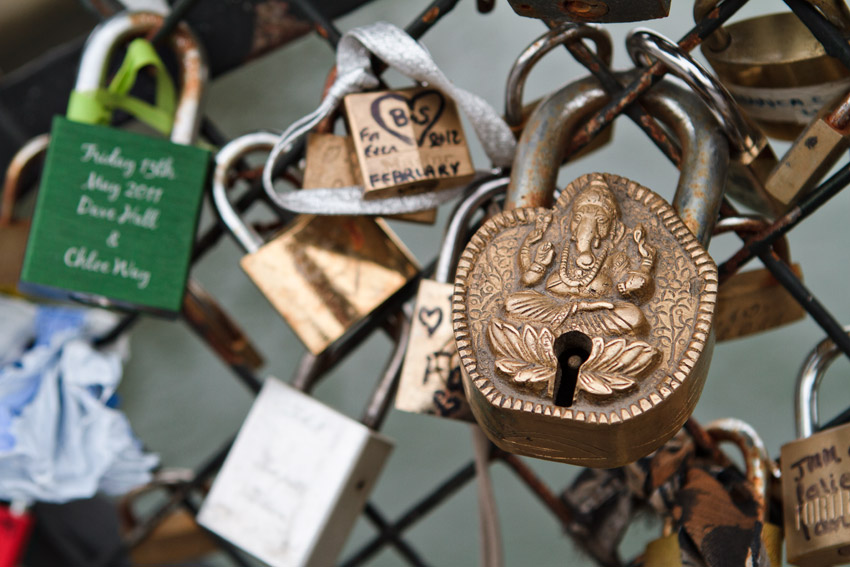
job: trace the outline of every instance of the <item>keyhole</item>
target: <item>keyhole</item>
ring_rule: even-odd
[[[554,394],[555,405],[562,407],[568,407],[572,405],[577,383],[578,373],[581,366],[590,355],[592,344],[590,337],[578,331],[571,331],[560,336],[554,343],[554,351],[558,360],[558,370],[560,377],[557,388]]]

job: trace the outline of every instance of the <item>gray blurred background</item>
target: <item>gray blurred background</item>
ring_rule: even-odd
[[[139,437],[170,466],[195,466],[239,429],[253,397],[183,324],[147,318],[133,330],[131,359],[120,391],[125,409]],[[824,334],[809,318],[771,333],[718,345],[695,417],[702,423],[730,415],[747,421],[760,432],[771,454],[777,457],[781,444],[793,438],[793,383],[803,358]],[[334,55],[325,42],[313,34],[217,80],[210,89],[205,111],[230,138],[255,129],[282,129],[316,107]],[[422,39],[450,80],[480,95],[501,111],[507,73],[518,53],[545,30],[540,21],[516,17],[505,0],[499,0],[492,14],[479,15],[472,0],[465,0]],[[391,520],[471,458],[470,436],[466,425],[392,410],[382,431],[397,444],[371,499]],[[268,360],[263,373],[288,380],[305,348],[239,268],[240,249],[226,237],[194,270],[192,275],[211,291],[245,329]],[[562,533],[556,520],[502,464],[492,467],[503,534],[505,565],[591,565]],[[845,236],[849,194],[840,195],[790,234],[792,258],[801,264],[806,282],[840,322],[850,322],[850,308],[846,299],[848,275]],[[670,199],[679,173],[628,119],[617,120],[612,145],[562,169],[561,185],[584,173],[599,171],[625,175]],[[478,563],[477,518],[474,484],[470,484],[404,535],[434,565],[474,565]],[[381,333],[377,333],[319,385],[315,397],[357,419],[392,347]],[[525,94],[529,101],[587,74],[564,50],[555,50],[532,72]],[[335,23],[343,31],[381,19],[404,26],[425,6],[425,2],[377,0]],[[393,227],[422,263],[427,263],[437,250],[450,207],[444,207],[434,227],[391,221]],[[847,361],[837,361],[823,390],[823,415],[831,416],[847,406]],[[676,41],[693,25],[690,0],[674,0],[669,18],[642,23]],[[527,463],[560,492],[579,470],[574,467],[527,459]],[[660,533],[659,523],[647,520],[631,528],[622,554],[629,558]],[[614,67],[631,66],[622,41],[634,24],[607,25],[615,40]],[[734,19],[787,9],[780,0],[752,0]],[[720,262],[740,245],[735,236],[719,237],[709,250]],[[373,536],[371,525],[360,519],[342,557]],[[389,546],[374,560],[373,565],[399,565],[402,561]],[[479,169],[489,165],[476,141],[472,143],[473,160]],[[391,87],[409,86],[411,81],[392,73],[385,75]],[[250,218],[270,218],[260,205]],[[213,217],[207,205],[201,222],[206,227]],[[776,142],[773,147],[780,156],[788,144]]]

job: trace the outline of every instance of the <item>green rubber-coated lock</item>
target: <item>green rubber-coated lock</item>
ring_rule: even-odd
[[[69,103],[68,117],[55,117],[19,285],[21,291],[57,299],[71,299],[108,307],[142,310],[166,316],[177,316],[182,306],[203,193],[210,163],[210,152],[190,145],[196,138],[200,117],[200,103],[206,78],[206,67],[199,44],[186,26],[178,26],[172,42],[182,73],[182,84],[177,105],[172,80],[151,44],[138,38],[130,43],[121,67],[107,88],[102,86],[110,57],[117,47],[162,25],[162,16],[140,12],[119,14],[94,29],[83,52],[77,81]],[[170,133],[170,141],[109,127],[113,109],[123,109],[162,133]],[[152,105],[128,95],[139,69],[149,67],[156,73],[156,105]]]
[[[106,297],[114,306],[137,307],[164,314],[179,312],[182,303],[209,159],[208,151],[109,127],[83,124],[55,117],[20,284],[22,291],[60,298],[73,298],[96,302],[96,297]]]

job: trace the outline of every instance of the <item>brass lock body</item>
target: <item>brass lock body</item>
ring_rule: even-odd
[[[226,190],[228,175],[236,161],[249,152],[272,149],[277,139],[276,135],[266,132],[253,132],[235,139],[221,149],[217,155],[213,187],[213,198],[217,211],[230,232],[247,253],[239,262],[242,268],[313,354],[319,354],[364,320],[366,316],[404,286],[418,271],[416,260],[400,240],[382,220],[363,216],[332,216],[300,215],[268,243],[240,218],[228,200]]]
[[[802,368],[796,384],[795,411],[798,440],[782,445],[781,454],[782,488],[787,559],[790,563],[807,566],[833,565],[850,563],[850,533],[847,528],[850,523],[850,424],[814,432],[818,419],[817,390],[829,366],[841,352],[830,339],[824,339],[809,355]]]
[[[825,107],[797,138],[767,179],[766,187],[777,199],[789,208],[805,197],[834,165],[850,144],[850,94],[846,94],[831,110]]]
[[[700,132],[700,142],[681,144],[689,149],[675,202],[684,219],[658,195],[635,182],[613,174],[588,174],[567,185],[552,209],[543,208],[551,196],[560,157],[559,149],[575,130],[585,101],[606,96],[580,80],[545,100],[532,117],[520,143],[513,168],[508,204],[516,206],[488,220],[469,242],[458,265],[453,306],[455,336],[464,371],[464,389],[476,420],[491,440],[502,449],[524,455],[591,467],[621,466],[653,451],[675,434],[693,410],[706,377],[714,342],[711,324],[717,292],[717,267],[699,242],[707,242],[720,201],[728,157],[728,145],[706,107],[691,93],[664,81],[642,99],[642,103],[682,137],[684,131]],[[572,97],[573,113],[562,110]]]

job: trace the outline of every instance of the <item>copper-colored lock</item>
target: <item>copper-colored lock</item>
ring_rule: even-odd
[[[475,172],[455,102],[437,89],[425,86],[399,90],[348,94],[344,100],[348,129],[353,138],[356,160],[363,183],[365,199],[405,195],[460,185],[471,180]]]
[[[49,139],[49,135],[41,135],[28,142],[14,156],[7,169],[0,206],[0,291],[12,293],[16,289],[26,248],[30,225],[30,220],[13,219],[13,212],[21,184],[29,169],[35,166],[43,158]]]
[[[766,268],[737,272],[721,283],[718,294],[715,315],[715,325],[718,342],[739,338],[766,331],[804,319],[806,313],[802,306],[793,297],[773,276]],[[738,217],[729,217],[721,220],[715,228],[715,235],[733,230],[751,233],[760,231],[768,227],[768,222],[756,218]],[[790,254],[787,240],[784,237],[775,241],[774,250],[789,265],[797,277],[802,277],[801,265],[790,262]]]
[[[455,335],[464,370],[464,388],[478,424],[498,447],[518,454],[593,467],[617,467],[652,452],[676,433],[694,408],[707,373],[714,342],[711,324],[717,288],[717,269],[701,243],[707,243],[720,204],[729,148],[709,111],[692,93],[664,80],[641,99],[645,106],[679,136],[686,153],[675,204],[685,220],[658,195],[630,180],[611,174],[586,174],[566,187],[552,209],[543,208],[551,199],[561,155],[554,150],[574,132],[581,111],[584,100],[606,95],[581,80],[551,96],[536,110],[522,136],[514,164],[508,198],[509,209],[487,221],[473,237],[459,262],[453,304]]]
[[[365,217],[330,217],[311,215],[300,215],[278,235],[267,243],[250,227],[241,220],[227,198],[226,187],[228,174],[236,160],[249,152],[271,149],[277,140],[275,135],[265,132],[255,132],[233,140],[219,151],[216,162],[213,196],[216,208],[225,224],[247,254],[240,262],[244,270],[313,354],[319,354],[359,323],[371,312],[405,285],[419,271],[415,259],[402,243],[382,220]]]
[[[818,423],[817,390],[828,367],[841,352],[830,339],[824,339],[809,355],[802,368],[796,384],[795,411],[798,440],[783,445],[781,449],[782,488],[787,559],[790,563],[807,566],[850,564],[850,538],[846,527],[850,522],[850,424],[815,432]]]

